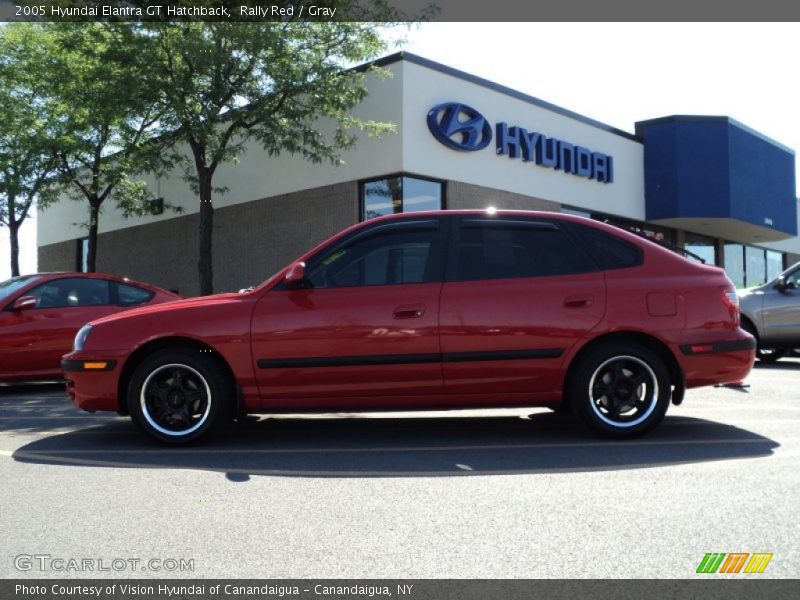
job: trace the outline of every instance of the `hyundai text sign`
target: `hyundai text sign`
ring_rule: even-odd
[[[581,146],[517,126],[510,126],[504,122],[497,122],[494,127],[496,153],[511,158],[521,158],[523,162],[531,162],[537,165],[605,183],[611,183],[614,179],[613,157]],[[489,146],[493,134],[491,125],[477,110],[464,104],[451,102],[437,105],[428,112],[427,119],[428,128],[437,140],[449,148],[460,151],[477,151]]]

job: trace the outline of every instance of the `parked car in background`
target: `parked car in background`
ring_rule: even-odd
[[[15,277],[0,283],[0,381],[55,379],[62,379],[61,357],[71,349],[76,332],[89,321],[135,307],[166,302],[182,298],[178,294],[147,284],[103,274],[62,272],[37,274]]]
[[[785,271],[775,279],[763,285],[753,288],[739,291],[739,296],[742,327],[757,338],[757,357],[761,360],[767,362],[775,361],[792,352],[794,348],[800,348],[800,262]]]
[[[81,330],[63,363],[68,390],[79,408],[127,413],[146,434],[162,443],[181,444],[203,436],[231,416],[248,412],[443,409],[568,404],[581,421],[597,432],[620,438],[643,434],[659,424],[670,402],[681,403],[685,389],[742,380],[751,371],[756,340],[740,328],[736,290],[721,268],[698,264],[621,229],[568,214],[513,211],[436,211],[384,216],[353,226],[314,249],[257,288],[138,309],[94,321]]]

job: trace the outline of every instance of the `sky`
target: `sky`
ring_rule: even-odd
[[[791,148],[800,150],[800,119],[797,114],[800,89],[797,68],[800,57],[800,23],[623,23],[428,23],[392,33],[406,38],[404,50],[507,86],[632,133],[636,121],[676,114],[727,115]],[[36,271],[35,217],[23,227],[21,269],[24,273]],[[7,229],[0,228],[0,281],[10,275]]]

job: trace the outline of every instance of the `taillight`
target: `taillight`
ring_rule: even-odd
[[[739,310],[739,298],[737,293],[734,289],[733,291],[725,289],[723,291],[723,295],[725,299],[728,306],[737,310]]]
[[[734,326],[738,327],[740,323],[739,298],[736,290],[726,289],[722,290],[723,301],[729,311]]]

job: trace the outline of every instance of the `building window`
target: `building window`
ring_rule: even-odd
[[[724,245],[724,268],[726,273],[734,284],[736,288],[745,288],[745,273],[744,250],[744,246],[740,244],[726,242]]]
[[[76,272],[88,272],[88,248],[89,242],[88,238],[77,239],[76,254]]]
[[[778,277],[783,270],[783,256],[781,252],[729,242],[724,243],[724,266],[726,273],[737,288],[743,288],[761,285]]]
[[[361,219],[365,220],[380,216],[399,213],[432,210],[439,210],[444,208],[444,184],[440,181],[402,175],[397,175],[385,178],[363,182],[361,186],[361,203],[362,209]]]
[[[768,250],[766,251],[767,271],[767,281],[771,281],[778,277],[783,270],[783,254],[776,251]]]
[[[745,248],[746,272],[746,285],[749,287],[760,285],[766,283],[767,279],[766,270],[766,262],[764,249],[748,246]]]
[[[693,254],[698,256],[704,260],[706,264],[713,265],[717,264],[715,249],[715,239],[710,237],[686,232],[685,236],[684,249]]]

